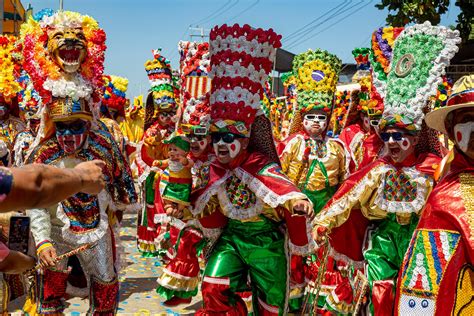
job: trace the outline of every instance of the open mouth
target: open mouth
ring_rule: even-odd
[[[62,61],[65,65],[72,66],[77,66],[79,63],[82,49],[77,47],[68,47],[66,48],[61,48],[59,51],[59,56]]]
[[[217,156],[218,155],[220,157],[225,157],[229,155],[229,150],[226,148],[218,148]]]
[[[191,144],[190,146],[190,150],[194,152],[198,152],[200,149],[199,145],[197,144]]]
[[[397,148],[393,147],[395,148],[389,148],[390,154],[394,156],[398,156],[400,154],[401,150],[400,148],[396,147]]]
[[[64,145],[67,147],[71,147],[75,146],[75,142],[72,140],[66,140],[65,142],[64,140]]]

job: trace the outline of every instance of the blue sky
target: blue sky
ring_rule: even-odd
[[[143,64],[152,57],[151,50],[159,47],[163,48],[163,55],[171,60],[173,67],[177,67],[179,60],[177,46],[178,40],[190,40],[190,34],[196,34],[188,29],[190,25],[203,27],[208,30],[218,24],[247,23],[254,27],[271,28],[283,36],[283,48],[295,53],[301,53],[310,48],[323,48],[337,55],[345,62],[352,62],[352,48],[369,46],[371,32],[385,24],[386,11],[380,11],[373,6],[381,0],[194,0],[63,0],[65,10],[75,11],[92,16],[98,21],[107,34],[107,47],[105,73],[129,78],[128,97],[132,98],[141,92],[145,93],[149,86]],[[59,9],[59,0],[36,0],[28,1],[22,0],[26,8],[30,2],[36,12],[44,8]],[[454,24],[459,11],[452,0],[449,12],[443,16],[441,24],[446,25]],[[313,29],[306,33],[294,33],[314,20]]]

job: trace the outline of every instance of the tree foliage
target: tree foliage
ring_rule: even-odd
[[[386,8],[390,11],[386,20],[388,24],[393,26],[402,27],[412,22],[417,23],[422,23],[426,21],[431,21],[432,25],[436,25],[440,23],[441,17],[449,8],[449,0],[382,0],[381,3],[375,5],[378,9],[383,10]]]

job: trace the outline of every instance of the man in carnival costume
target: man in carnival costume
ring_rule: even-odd
[[[342,144],[333,139],[326,138],[325,134],[331,112],[335,90],[341,65],[341,61],[334,55],[322,50],[310,51],[296,56],[293,62],[293,66],[296,77],[297,101],[299,111],[296,115],[297,119],[293,120],[292,132],[298,131],[290,136],[280,158],[282,166],[282,170],[295,185],[307,195],[314,205],[314,212],[318,213],[325,203],[330,199],[345,176],[348,160]],[[291,303],[290,307],[294,310],[299,309],[305,285],[305,279],[303,271],[303,257],[293,256],[292,261]]]
[[[204,306],[196,315],[247,315],[246,305],[236,293],[247,289],[247,277],[249,277],[254,296],[254,310],[259,315],[284,315],[286,306],[287,272],[288,265],[285,250],[285,239],[280,227],[281,222],[286,221],[290,237],[290,248],[298,254],[302,255],[310,252],[314,243],[306,233],[306,213],[311,212],[311,206],[304,195],[282,174],[278,165],[271,162],[269,155],[273,152],[273,160],[278,160],[271,135],[271,127],[259,110],[264,84],[272,67],[276,48],[280,46],[280,37],[271,30],[254,29],[247,25],[241,26],[236,24],[232,27],[225,25],[213,28],[210,35],[211,71],[212,84],[210,101],[212,123],[211,132],[216,161],[211,166],[209,183],[195,197],[193,212],[203,217],[200,222],[204,227],[223,228],[223,232],[216,244],[207,263],[202,284],[202,290]],[[263,125],[267,130],[263,134]]]
[[[428,114],[425,119],[428,126],[445,134],[455,143],[454,149],[444,160],[442,177],[431,194],[408,248],[398,280],[395,310],[396,315],[422,314],[426,315],[472,315],[474,311],[473,295],[474,261],[474,218],[473,214],[474,176],[474,74],[460,78],[454,85],[452,93],[447,102],[447,106],[435,110]]]
[[[105,189],[97,195],[79,193],[49,208],[27,210],[31,220],[31,228],[36,243],[38,256],[43,268],[43,273],[37,275],[36,296],[25,304],[25,312],[43,314],[61,314],[65,307],[63,301],[68,273],[65,260],[56,261],[56,256],[88,243],[92,246],[77,255],[89,282],[90,315],[111,315],[115,313],[118,303],[118,280],[114,265],[114,247],[113,238],[119,238],[111,233],[106,212],[110,209],[120,211],[135,210],[137,198],[128,164],[109,132],[99,128],[98,116],[105,46],[105,33],[91,17],[68,11],[45,11],[37,21],[31,18],[22,27],[24,65],[42,99],[44,106],[41,127],[31,153],[25,163],[41,163],[64,167],[73,167],[82,161],[99,159],[105,162],[104,175],[107,184]]]
[[[369,288],[370,312],[376,315],[392,315],[394,299],[394,284],[402,264],[403,256],[408,248],[409,242],[428,197],[433,187],[433,175],[441,159],[429,152],[437,148],[436,139],[434,143],[426,143],[426,139],[421,138],[423,118],[429,98],[435,94],[445,68],[457,50],[456,44],[460,41],[458,33],[443,27],[435,27],[428,23],[407,27],[395,41],[392,61],[386,83],[373,81],[379,86],[380,95],[384,98],[385,107],[380,127],[380,137],[384,141],[386,155],[380,158],[349,177],[313,222],[319,240],[325,233],[330,232],[330,253],[349,265],[349,271],[353,269],[365,274]],[[338,287],[330,289],[326,300],[327,308],[343,313],[352,312],[358,308],[362,294],[352,293],[351,285],[341,283]],[[374,224],[366,231],[369,223]]]
[[[14,161],[15,166],[20,166],[24,164],[24,160],[31,146],[34,141],[38,131],[40,123],[40,116],[38,112],[42,104],[41,98],[35,89],[28,74],[24,70],[18,80],[22,88],[22,89],[18,94],[18,99],[21,115],[26,122],[26,129],[18,134],[15,140],[14,149]]]
[[[167,166],[165,161],[168,157],[168,146],[162,142],[171,135],[175,128],[175,117],[177,109],[177,105],[175,91],[173,84],[172,72],[169,60],[162,56],[160,50],[153,50],[154,59],[146,62],[145,67],[150,83],[152,87],[147,97],[145,109],[145,115],[144,134],[143,139],[137,149],[137,157],[135,163],[137,164],[139,175],[139,181],[142,185],[144,197],[144,206],[141,214],[139,215],[137,232],[138,238],[138,249],[145,256],[155,256],[167,249],[157,249],[155,246],[155,238],[158,236],[156,224],[154,222],[155,215],[163,212],[160,205],[155,205],[156,189],[160,175]]]
[[[21,91],[21,86],[16,80],[19,75],[20,66],[18,63],[17,53],[16,39],[15,37],[6,35],[0,35],[0,54],[4,57],[0,59],[0,135],[5,138],[4,142],[9,145],[9,151],[12,151],[12,145],[15,141],[16,135],[25,129],[25,125],[18,117],[17,93]],[[11,159],[8,164],[12,164]]]
[[[373,37],[372,50],[365,48],[360,48],[353,51],[357,64],[358,70],[352,79],[360,84],[360,91],[358,95],[359,100],[358,102],[357,111],[360,118],[357,122],[346,127],[339,136],[339,138],[350,152],[351,156],[350,171],[352,173],[372,162],[377,159],[383,147],[383,143],[377,133],[378,127],[383,111],[383,101],[372,83],[371,64],[368,57],[372,54],[372,65],[380,72],[382,68],[381,64],[385,64],[387,59],[390,62],[393,43],[395,39],[404,28],[399,28],[387,27],[375,31]],[[376,32],[381,32],[385,35],[384,38],[375,36]],[[385,47],[384,52],[379,49],[380,46]],[[384,71],[382,75],[387,76]],[[383,41],[380,44],[377,40]]]
[[[111,75],[104,75],[104,91],[101,106],[101,121],[105,124],[116,141],[125,157],[127,157],[126,144],[126,139],[123,134],[121,125],[125,124],[125,107],[127,100],[125,95],[128,85],[128,79]]]
[[[181,86],[180,93],[182,104],[182,117],[179,123],[179,131],[185,132],[189,148],[188,160],[192,161],[192,192],[198,191],[206,186],[209,179],[209,168],[211,163],[215,158],[212,152],[210,134],[210,114],[209,99],[210,81],[208,74],[210,68],[208,43],[201,43],[180,41],[178,46],[181,56],[180,64]],[[198,257],[198,250],[204,246],[202,227],[192,219],[192,214],[185,209],[180,219],[172,217],[165,213],[155,215],[155,223],[160,226],[160,232],[157,239],[158,244],[162,242],[160,238],[165,235],[172,247],[168,252],[171,257],[158,281],[159,285],[157,292],[166,298],[165,306],[173,306],[191,302],[191,298],[196,295],[198,290],[200,269]],[[166,182],[172,180],[170,175],[165,172],[160,181],[161,196],[155,196],[155,204],[162,204],[161,198],[165,199],[166,194],[162,188],[166,188]],[[211,229],[205,231],[206,237],[211,238],[215,231]],[[164,202],[169,206],[169,202]]]

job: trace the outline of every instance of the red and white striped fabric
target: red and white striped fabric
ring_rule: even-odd
[[[210,102],[211,108],[211,117],[214,123],[220,128],[228,127],[232,132],[232,124],[228,121],[239,122],[245,125],[246,130],[241,128],[236,131],[247,136],[250,131],[250,127],[254,120],[260,107],[260,102],[263,96],[263,87],[272,69],[277,47],[281,47],[281,35],[277,35],[273,30],[254,29],[248,25],[241,26],[237,24],[230,26],[225,25],[213,27],[210,34],[210,58],[211,70],[209,75],[212,79]]]
[[[191,76],[185,78],[185,90],[190,93],[191,98],[197,99],[209,92],[211,87],[211,80],[206,76]]]

